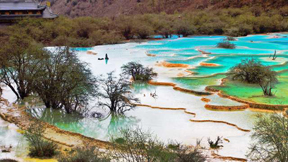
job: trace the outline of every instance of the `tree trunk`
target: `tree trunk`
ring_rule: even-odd
[[[7,86],[10,88],[17,97],[17,100],[21,99],[20,98],[19,94],[17,92],[12,85],[8,84]]]

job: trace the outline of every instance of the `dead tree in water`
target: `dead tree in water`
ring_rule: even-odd
[[[209,138],[208,137],[208,142],[210,146],[210,148],[215,149],[217,149],[224,146],[220,145],[221,144],[223,143],[221,137],[218,136],[215,142],[213,141]]]
[[[272,60],[276,60],[277,56],[277,51],[275,50],[273,57],[272,55]],[[271,56],[270,54],[269,59]]]
[[[107,74],[107,78],[101,78],[100,80],[101,86],[101,91],[99,94],[100,99],[98,105],[104,107],[109,108],[110,112],[110,114],[114,114],[116,115],[120,114],[124,114],[125,112],[135,108],[137,106],[133,103],[137,103],[139,102],[138,98],[135,98],[133,94],[131,89],[130,82],[122,75],[121,74],[119,78],[117,78],[114,72],[111,72]]]

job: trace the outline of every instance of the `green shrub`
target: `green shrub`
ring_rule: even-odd
[[[50,158],[58,154],[58,149],[57,145],[53,142],[49,141],[43,139],[43,135],[44,131],[43,126],[40,124],[33,124],[35,125],[30,125],[30,126],[27,131],[25,131],[24,135],[29,143],[29,156],[33,157],[44,158]]]
[[[245,59],[247,60],[242,60],[241,63],[235,66],[230,70],[229,77],[233,80],[241,81],[244,82],[252,84],[258,84],[261,88],[265,96],[273,96],[272,91],[273,88],[275,88],[275,85],[278,81],[277,77],[277,73],[274,71],[268,66],[262,65],[260,61],[256,61],[253,59]]]
[[[121,130],[120,134],[121,138],[116,138],[112,137],[112,141],[114,148],[110,153],[111,157],[116,160],[133,161],[140,162],[144,161],[157,162],[203,162],[206,160],[204,156],[197,149],[185,146],[178,143],[171,143],[166,145],[154,137],[149,133],[144,133],[141,129],[137,128],[138,129],[131,129]]]
[[[69,155],[65,156],[61,155],[63,156],[58,157],[58,161],[61,162],[107,162],[111,161],[107,158],[103,157],[104,156],[103,154],[99,152],[99,150],[95,147],[86,146],[86,147],[81,148],[77,148],[69,153]]]
[[[206,159],[198,149],[191,149],[188,147],[183,146],[181,147],[177,150],[176,149],[176,153],[177,157],[175,161],[178,162],[205,162],[206,160]]]
[[[248,156],[251,160],[256,161],[287,162],[288,160],[288,149],[287,145],[288,141],[288,119],[282,115],[276,114],[272,114],[274,115],[258,115],[258,119],[253,129],[252,139],[253,143],[250,148],[250,152]]]
[[[123,74],[130,77],[131,75],[134,81],[141,81],[146,82],[153,79],[156,75],[157,77],[157,72],[156,74],[153,70],[153,68],[145,67],[141,64],[136,62],[130,62],[126,64],[125,64],[121,67],[122,71]]]
[[[236,38],[232,37],[233,36],[229,36],[224,40],[231,41],[236,41]]]
[[[221,42],[217,44],[217,47],[220,48],[231,49],[235,49],[236,48],[235,44],[233,44],[228,41],[223,41],[225,42]]]
[[[215,142],[213,141],[212,141],[209,137],[208,142],[210,146],[210,148],[215,149],[217,149],[223,146],[219,145],[223,142],[222,141],[221,137],[218,136]]]

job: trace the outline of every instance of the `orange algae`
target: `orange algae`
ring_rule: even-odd
[[[208,122],[215,123],[220,123],[235,127],[236,128],[241,131],[246,132],[250,132],[250,130],[241,128],[239,127],[235,124],[230,123],[225,121],[221,121],[209,120],[194,120],[190,119],[191,122],[195,122],[204,123]]]
[[[205,105],[206,110],[207,109],[214,110],[231,111],[244,110],[250,107],[249,106],[249,105],[244,104],[246,105],[236,106],[228,106],[214,105],[210,105],[209,104]]]
[[[178,73],[177,76],[177,77],[181,77],[186,76],[182,73]]]
[[[157,66],[161,66],[171,68],[189,68],[190,66],[186,64],[181,64],[169,63],[164,61],[156,64]]]
[[[209,63],[201,62],[200,65],[203,66],[212,67],[216,67],[221,66],[219,64]]]
[[[230,143],[230,140],[226,138],[223,139],[223,140]]]
[[[92,51],[87,51],[87,54],[92,55],[96,55],[98,54]]]
[[[146,55],[151,57],[155,57],[157,55],[153,54],[149,54],[147,53]]]
[[[200,100],[207,103],[211,101],[211,100],[207,98],[203,98]]]
[[[134,104],[135,106],[144,107],[148,107],[153,109],[168,110],[179,110],[184,111],[184,113],[191,115],[196,116],[196,113],[190,112],[185,109],[187,108],[173,108],[159,107],[149,105],[141,104]]]
[[[156,82],[151,80],[147,82],[149,83],[148,84],[154,85],[165,86],[176,86],[176,84],[167,82]]]
[[[213,54],[211,52],[207,52],[199,49],[197,51],[201,52],[203,54]]]
[[[160,86],[172,86],[174,90],[181,91],[181,92],[190,93],[196,95],[203,96],[212,95],[212,93],[208,92],[201,92],[192,90],[179,87],[177,87],[175,83],[163,82],[156,82],[151,80],[147,82],[149,83],[148,84]]]
[[[194,72],[189,70],[186,70],[184,71],[192,75],[195,74]]]
[[[214,152],[212,152],[212,156],[215,158],[220,159],[226,161],[235,161],[246,162],[249,160],[242,158],[233,157],[227,156],[223,156],[219,155]]]

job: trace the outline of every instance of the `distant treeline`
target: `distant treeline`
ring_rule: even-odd
[[[288,11],[287,6],[281,9],[265,12],[260,8],[247,8],[234,8],[209,11],[192,11],[179,14],[178,13],[172,14],[160,13],[162,14],[148,14],[129,16],[120,16],[116,18],[100,18],[84,17],[72,18],[60,17],[54,20],[30,19],[25,19],[14,25],[7,28],[0,29],[0,33],[1,41],[5,41],[5,37],[7,38],[12,34],[17,32],[24,33],[30,36],[38,42],[49,45],[91,46],[105,44],[112,44],[122,42],[126,40],[137,39],[146,39],[153,35],[161,35],[165,38],[169,38],[172,34],[176,34],[185,36],[194,35],[217,35],[244,36],[250,34],[266,33],[271,32],[282,32],[288,30],[288,19],[286,10]]]

